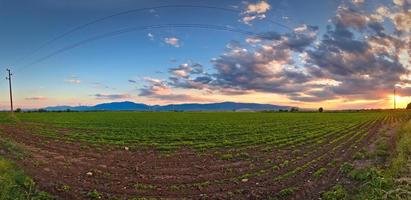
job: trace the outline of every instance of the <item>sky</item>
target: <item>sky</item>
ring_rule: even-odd
[[[88,0],[84,1],[62,0],[0,0],[0,72],[6,76],[6,68],[12,69],[13,93],[15,107],[26,108],[36,108],[59,105],[93,105],[104,102],[129,101],[150,104],[193,103],[206,103],[227,101],[264,103],[312,108],[323,107],[327,109],[392,108],[394,99],[393,92],[396,87],[397,107],[405,107],[411,100],[411,32],[411,0],[253,0],[245,1],[223,0]],[[8,82],[4,79],[0,83],[0,109],[7,109],[9,105]]]

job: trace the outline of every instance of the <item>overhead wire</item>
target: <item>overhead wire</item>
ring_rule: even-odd
[[[40,45],[32,51],[31,51],[26,55],[14,62],[20,62],[24,60],[38,52],[48,46],[60,40],[73,33],[84,29],[100,22],[113,18],[120,16],[138,12],[169,8],[195,8],[210,9],[239,14],[243,12],[237,9],[213,6],[193,5],[164,5],[162,6],[157,6],[140,8],[128,10],[116,13],[99,18],[95,19],[83,24],[77,26],[56,36]],[[292,30],[291,28],[285,25],[269,19],[266,20],[271,23],[288,30]]]
[[[256,36],[254,37],[262,36],[257,33],[250,31],[239,29],[237,29],[225,26],[218,25],[202,24],[160,24],[156,25],[142,26],[135,27],[131,27],[122,29],[101,34],[79,41],[64,47],[50,53],[34,61],[22,66],[15,71],[20,71],[25,68],[39,63],[52,57],[60,54],[88,43],[106,38],[112,37],[123,34],[131,32],[149,30],[155,29],[170,28],[193,28],[213,30],[233,32],[249,36]]]

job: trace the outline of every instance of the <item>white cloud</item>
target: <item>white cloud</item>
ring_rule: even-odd
[[[261,1],[255,4],[250,4],[248,5],[246,10],[245,13],[252,14],[256,14],[254,13],[261,14],[266,13],[271,8],[270,4],[269,4],[265,1]]]
[[[152,33],[148,33],[147,36],[148,36],[150,40],[154,40],[154,35]]]
[[[251,21],[255,20],[256,19],[262,20],[262,19],[266,18],[266,15],[264,14],[260,14],[262,15],[247,16],[243,17],[242,20],[243,23],[249,25],[251,25]]]
[[[362,4],[366,1],[364,0],[352,0],[352,2],[356,5]]]
[[[393,3],[397,5],[402,6],[404,5],[404,0],[393,0]]]
[[[180,40],[178,38],[174,37],[169,37],[171,38],[165,38],[164,41],[165,43],[175,47],[178,48],[180,47]]]
[[[248,4],[244,12],[243,13],[243,18],[240,20],[245,24],[250,25],[252,21],[257,19],[261,20],[265,18],[266,18],[266,12],[271,9],[271,6],[265,1],[260,1],[260,2],[253,4]]]
[[[81,82],[82,81],[78,79],[75,77],[70,78],[72,79],[68,79],[64,81],[64,82],[72,84],[80,84]]]

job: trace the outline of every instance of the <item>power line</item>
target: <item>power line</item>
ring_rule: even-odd
[[[196,8],[211,9],[223,11],[233,13],[240,13],[243,11],[236,9],[228,8],[212,6],[189,5],[165,5],[163,6],[147,7],[143,8],[133,9],[121,12],[106,16],[93,20],[81,25],[75,27],[51,39],[40,45],[40,46],[21,58],[17,61],[15,62],[19,62],[26,59],[26,58],[31,56],[36,53],[42,49],[63,38],[77,31],[81,30],[98,23],[112,18],[132,13],[151,10],[169,8]],[[285,25],[269,19],[265,19],[269,22],[286,29],[288,30],[292,30],[291,28]]]
[[[11,76],[14,74],[12,74],[10,69],[6,69],[6,70],[8,73],[8,77],[5,78],[7,79],[9,83],[9,87],[10,103],[10,112],[13,112],[14,111],[13,106],[13,102],[12,87],[12,80]]]
[[[162,24],[158,25],[142,26],[137,27],[133,27],[122,29],[115,31],[109,32],[91,37],[72,44],[57,50],[28,64],[21,67],[15,71],[19,71],[22,69],[36,64],[67,51],[83,45],[94,41],[123,34],[136,31],[165,28],[194,28],[225,31],[233,32],[245,35],[252,36],[258,36],[262,37],[264,36],[253,32],[239,29],[232,28],[224,26],[217,25],[201,24]]]

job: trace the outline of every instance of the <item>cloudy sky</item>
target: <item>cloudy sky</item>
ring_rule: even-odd
[[[333,109],[356,108],[392,108],[394,87],[396,87],[399,107],[411,101],[411,66],[410,62],[411,48],[411,0],[251,0],[247,1],[195,0],[91,0],[83,1],[61,0],[0,0],[0,70],[4,75],[8,66],[13,72],[15,107],[33,108],[51,105],[90,105],[106,102],[127,100],[151,104],[236,101],[290,105],[309,108],[323,107]],[[8,107],[8,89],[7,80],[0,81],[0,110]]]

